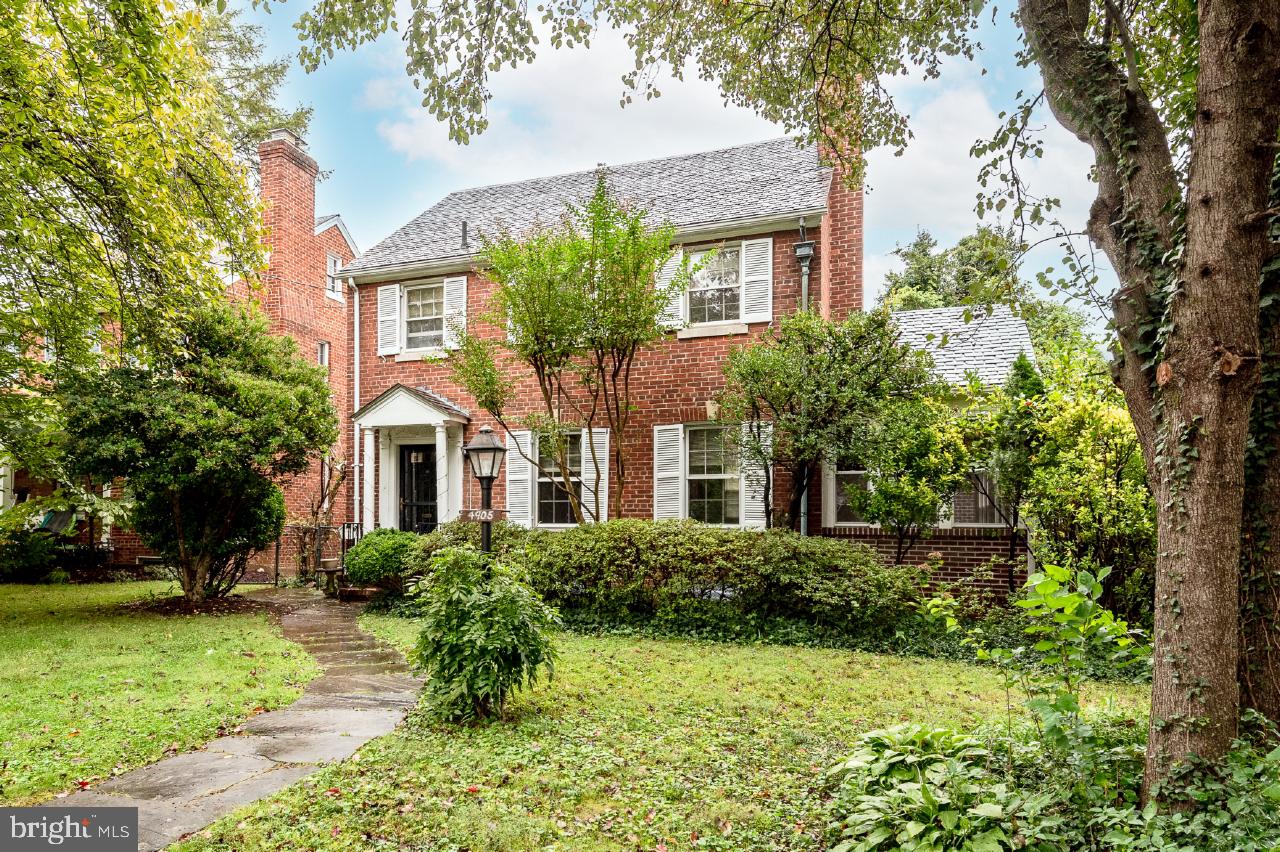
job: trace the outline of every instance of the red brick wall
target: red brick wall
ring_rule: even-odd
[[[939,528],[917,541],[903,558],[906,564],[923,564],[936,554],[942,566],[934,572],[934,578],[941,582],[969,581],[977,586],[1002,596],[1009,590],[1010,566],[1008,560],[1008,533],[1004,528],[980,527]],[[871,527],[834,528],[820,529],[821,534],[864,542],[873,547],[888,564],[894,562],[896,554],[896,537]],[[1018,555],[1012,566],[1013,588],[1020,588],[1027,575],[1026,551],[1020,542],[1016,551]]]
[[[823,241],[827,248],[819,257],[820,279],[823,283],[818,296],[818,310],[824,318],[837,319],[864,308],[863,259],[863,205],[864,195],[862,187],[849,188],[838,171],[833,175],[828,194],[828,212],[823,222]]]
[[[634,410],[625,439],[627,450],[627,481],[622,512],[625,517],[651,517],[653,508],[652,433],[653,425],[711,420],[708,407],[724,384],[722,368],[731,350],[754,341],[768,328],[769,323],[752,323],[747,334],[678,340],[674,332],[638,355],[632,381]],[[464,438],[469,441],[485,422],[501,434],[501,430],[453,380],[449,361],[396,361],[394,356],[376,355],[377,287],[381,284],[362,284],[360,289],[361,343],[361,404],[367,403],[396,383],[425,387],[470,410],[472,418]],[[793,253],[800,232],[790,230],[763,234],[742,235],[744,239],[773,237],[774,296],[773,307],[775,317],[798,309],[801,271]],[[467,287],[469,330],[483,337],[503,339],[505,332],[497,327],[479,325],[474,318],[485,312],[494,285],[473,272],[469,274]],[[517,377],[517,404],[509,414],[510,419],[541,409],[535,378],[522,369]],[[479,490],[473,477],[465,476],[464,507],[479,506]],[[494,501],[497,506],[505,505],[504,483],[501,478],[495,485]],[[861,290],[861,282],[847,277],[846,294]],[[823,252],[822,235],[811,229],[808,235],[818,241],[818,252]],[[810,286],[821,285],[821,275],[815,269]],[[617,481],[611,476],[611,494]]]

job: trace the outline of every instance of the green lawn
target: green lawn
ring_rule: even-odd
[[[815,849],[821,827],[820,774],[862,731],[907,720],[944,724],[968,724],[1000,718],[1004,694],[994,670],[959,664],[834,651],[562,635],[557,678],[514,702],[512,722],[481,727],[446,726],[414,716],[398,732],[365,746],[354,758],[311,777],[276,796],[240,811],[176,848],[184,850],[408,849],[421,850],[560,850]],[[415,634],[412,621],[366,615],[365,626],[406,647]],[[1122,703],[1141,702],[1144,690],[1120,686],[1106,690]]]
[[[232,728],[258,708],[271,708],[290,703],[301,693],[301,685],[319,670],[309,656],[293,643],[285,641],[264,614],[173,616],[121,610],[121,603],[179,592],[170,582],[79,585],[0,585],[0,804],[28,803],[164,757],[166,750],[188,750],[217,735],[220,728]]]

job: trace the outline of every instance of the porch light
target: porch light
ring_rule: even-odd
[[[483,425],[473,440],[463,448],[474,476],[479,480],[481,488],[481,510],[477,513],[481,528],[481,552],[488,554],[491,550],[491,524],[494,514],[491,507],[491,491],[493,483],[501,466],[506,449],[497,439],[488,425]]]
[[[490,483],[497,477],[506,449],[498,440],[489,426],[484,424],[472,441],[463,448],[470,465],[473,475],[483,483],[487,479]]]

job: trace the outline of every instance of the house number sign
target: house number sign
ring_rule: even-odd
[[[491,509],[469,509],[463,510],[461,514],[464,521],[475,522],[491,522],[505,519],[507,510],[490,508]]]

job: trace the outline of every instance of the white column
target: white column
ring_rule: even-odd
[[[438,521],[442,522],[450,518],[449,487],[449,475],[447,433],[445,424],[441,423],[435,425],[435,446],[437,517]]]
[[[379,496],[379,527],[398,528],[399,519],[398,472],[396,468],[395,448],[386,429],[381,429],[380,433],[378,490]]]
[[[375,492],[375,434],[373,429],[365,429],[363,433],[363,449],[361,467],[363,483],[361,499],[362,522],[365,532],[372,531],[374,524]]]

